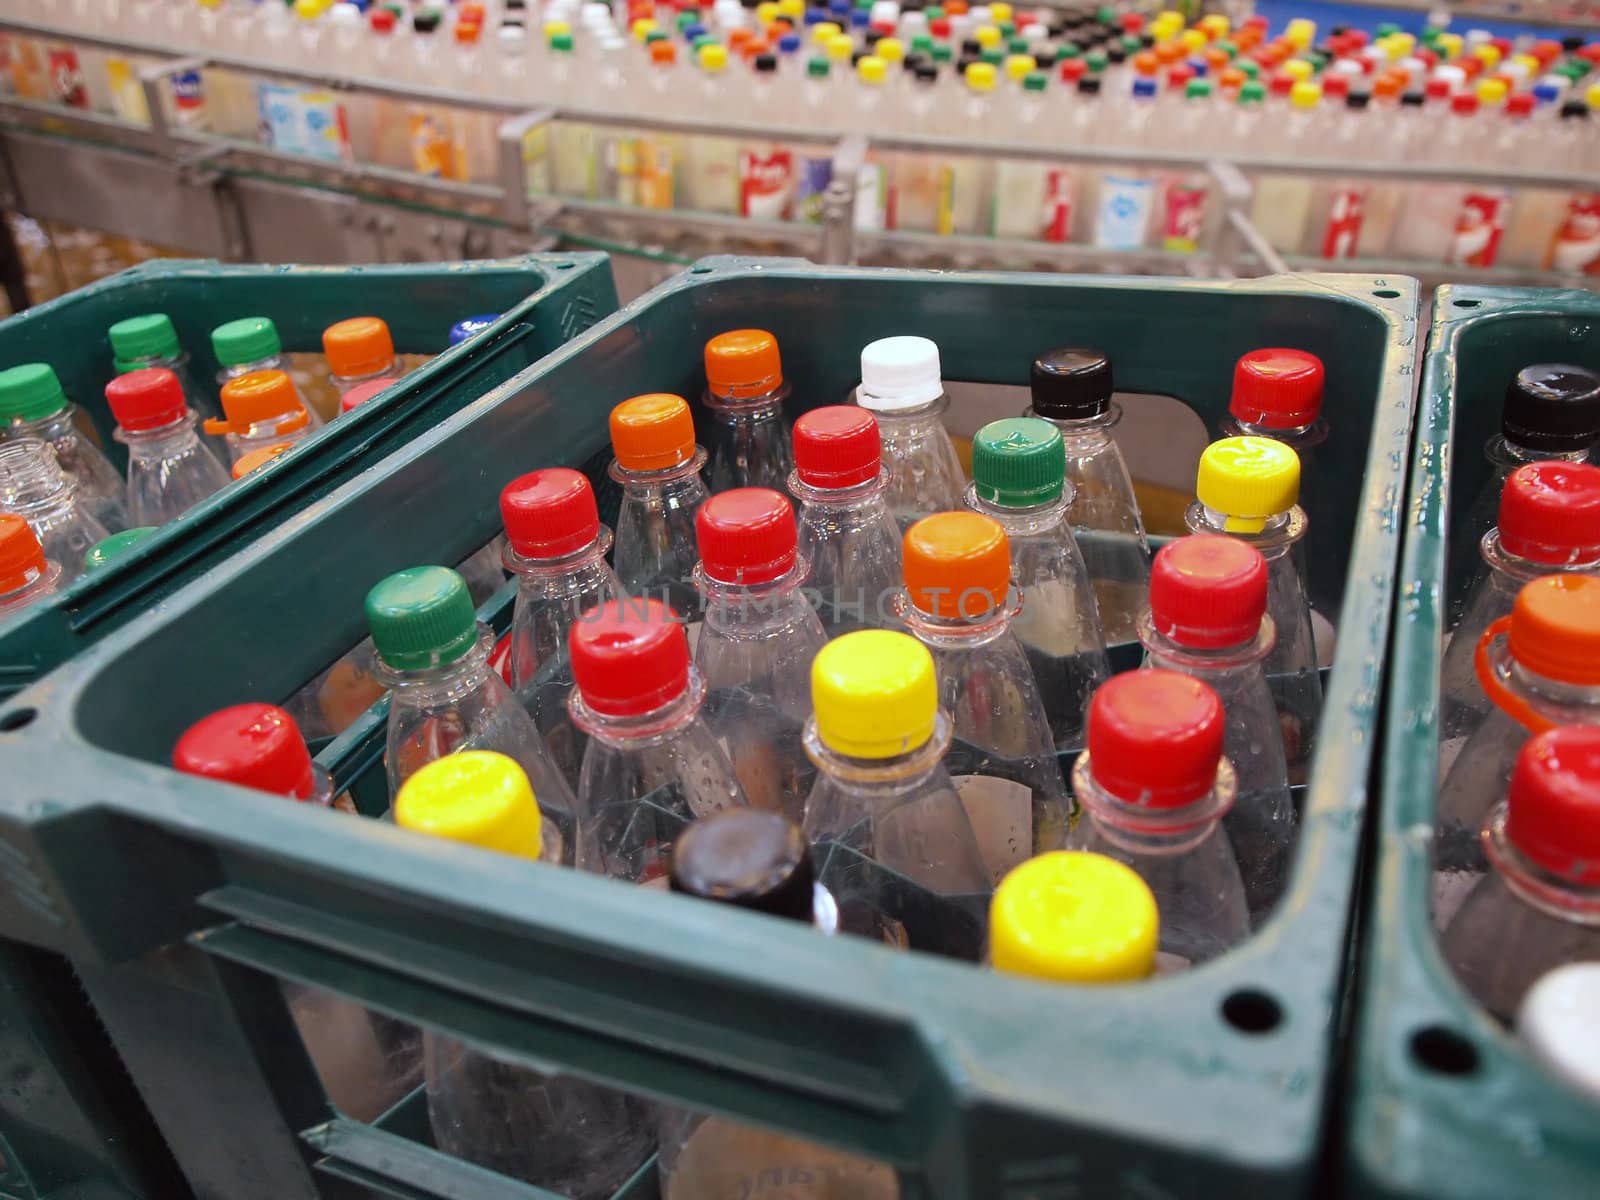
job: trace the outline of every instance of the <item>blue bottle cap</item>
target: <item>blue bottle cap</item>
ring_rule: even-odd
[[[707,29],[703,24],[697,23],[691,23],[684,28],[683,33],[684,39],[692,44],[696,38],[703,36],[707,33]]]
[[[779,51],[786,54],[797,52],[801,46],[801,40],[799,35],[791,32],[781,36],[778,43]]]
[[[870,12],[860,9],[854,9],[850,16],[850,23],[853,28],[866,28],[870,23]]]
[[[500,318],[500,314],[485,314],[467,318],[455,324],[448,333],[448,345],[454,346],[472,337],[486,329]]]
[[[1546,82],[1541,82],[1532,89],[1535,98],[1541,105],[1550,103],[1559,99],[1561,95],[1561,90],[1557,85]]]
[[[808,27],[827,21],[830,15],[828,11],[818,8],[807,8],[804,14],[803,24]]]
[[[1134,81],[1132,93],[1136,98],[1153,98],[1157,91],[1157,85],[1155,80],[1142,77]]]
[[[1209,64],[1201,59],[1193,58],[1188,61],[1188,66],[1192,69],[1195,78],[1202,78],[1207,76],[1209,69]]]

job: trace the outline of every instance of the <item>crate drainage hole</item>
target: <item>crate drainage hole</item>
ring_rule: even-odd
[[[1399,298],[1401,294],[1399,291],[1391,289],[1382,289],[1373,291],[1373,295],[1378,298],[1389,299]]]
[[[1475,1072],[1479,1065],[1479,1054],[1473,1043],[1464,1036],[1445,1026],[1435,1025],[1418,1030],[1410,1039],[1411,1054],[1421,1066],[1436,1073],[1452,1076],[1466,1076]]]
[[[1270,1032],[1282,1022],[1283,1012],[1280,1004],[1275,998],[1264,992],[1251,989],[1244,989],[1229,994],[1222,1002],[1222,1015],[1235,1029],[1248,1034],[1262,1034]]]
[[[12,732],[23,728],[32,723],[37,715],[37,710],[30,707],[25,707],[9,711],[0,717],[0,732]]]
[[[714,268],[703,266],[698,266],[690,268],[690,273],[698,275],[710,273]]]
[[[1458,299],[1452,302],[1454,307],[1466,309],[1481,307],[1482,301],[1477,299]]]

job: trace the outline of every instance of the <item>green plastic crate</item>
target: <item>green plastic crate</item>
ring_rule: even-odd
[[[416,1137],[415,1103],[370,1126],[333,1112],[295,1038],[274,976],[329,988],[380,1011],[646,1093],[780,1127],[896,1164],[909,1197],[990,1200],[1077,1196],[1304,1195],[1314,1184],[1338,1028],[1399,531],[1399,508],[1413,402],[1416,296],[1412,281],[1329,275],[1228,282],[828,269],[790,260],[710,259],[636,302],[256,542],[0,710],[0,745],[32,786],[0,800],[1,863],[27,864],[28,902],[0,893],[0,931],[70,953],[197,1193],[314,1197],[353,1184],[386,1197],[542,1196],[434,1154]],[[939,342],[947,379],[1022,384],[1035,353],[1066,341],[1099,344],[1114,357],[1123,390],[1180,396],[1212,426],[1225,410],[1236,357],[1257,345],[1300,345],[1326,360],[1331,465],[1310,493],[1314,600],[1343,614],[1296,869],[1280,914],[1246,946],[1187,975],[1114,992],[1053,988],[856,940],[828,940],[760,917],[569,872],[541,870],[332,812],[310,810],[171,772],[164,765],[178,732],[224,703],[287,696],[362,634],[362,595],[379,576],[419,561],[453,562],[497,531],[499,487],[539,465],[604,463],[609,408],[643,390],[699,396],[705,339],[756,322],[779,336],[797,409],[840,400],[854,383],[861,344],[892,333],[919,332]],[[375,770],[359,735],[334,742],[321,756],[344,785]]]
[[[1441,647],[1451,593],[1467,583],[1470,564],[1446,561],[1455,524],[1490,477],[1481,448],[1497,429],[1504,390],[1519,368],[1555,360],[1600,369],[1600,296],[1592,292],[1447,286],[1437,292],[1422,384],[1419,432],[1411,468],[1380,783],[1379,843],[1363,947],[1353,1088],[1348,1113],[1346,1161],[1353,1196],[1505,1200],[1510,1197],[1595,1195],[1600,1192],[1600,1109],[1539,1071],[1511,1038],[1458,986],[1438,948],[1430,917],[1431,839],[1439,783],[1437,733]]]
[[[43,360],[55,366],[67,396],[91,418],[102,445],[121,469],[126,450],[111,437],[115,424],[102,393],[114,371],[106,329],[125,317],[157,311],[170,315],[197,379],[213,380],[220,369],[211,352],[210,331],[224,321],[249,314],[273,318],[286,351],[320,351],[322,330],[347,315],[378,315],[389,323],[399,352],[438,354],[382,399],[330,423],[275,464],[216,495],[118,559],[0,626],[0,696],[11,694],[228,556],[261,532],[274,528],[349,476],[364,470],[421,431],[465,406],[617,307],[609,263],[600,254],[553,254],[469,263],[363,267],[235,266],[206,261],[160,261],[133,268],[0,323],[0,366]],[[453,350],[446,347],[449,328],[464,316],[499,311],[505,316],[497,326]]]

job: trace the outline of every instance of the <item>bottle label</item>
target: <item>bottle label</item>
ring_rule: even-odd
[[[205,96],[203,78],[198,70],[177,73],[171,76],[171,85],[178,122],[189,125],[197,124],[203,115],[205,105]]]
[[[256,95],[262,141],[275,149],[327,161],[349,161],[350,151],[343,109],[332,93],[303,91],[289,85],[261,84]]]
[[[1025,784],[995,776],[965,775],[952,779],[972,827],[984,866],[991,878],[997,880],[1032,855],[1034,843],[1032,820],[1032,789]]]
[[[638,169],[637,140],[634,136],[626,134],[605,139],[603,147],[603,159],[605,174],[601,192],[619,204],[630,207],[638,206]]]
[[[666,137],[642,137],[635,142],[638,178],[637,187],[637,202],[640,207],[651,209],[672,209],[675,199],[676,150],[672,140]]]
[[[782,220],[788,217],[794,188],[795,166],[793,152],[782,148],[767,148],[759,150],[744,150],[740,156],[740,211],[743,216],[768,220]]]
[[[1334,190],[1323,235],[1321,249],[1322,257],[1329,259],[1355,258],[1363,221],[1366,196],[1365,189],[1342,185]]]
[[[1509,206],[1509,195],[1503,192],[1469,191],[1457,217],[1450,259],[1453,264],[1487,268],[1494,265],[1504,230],[1505,217]]]
[[[888,214],[888,200],[885,174],[881,164],[868,162],[862,165],[858,171],[853,218],[854,229],[864,231],[879,231],[887,228]]]
[[[284,85],[265,83],[260,85],[257,95],[258,111],[260,122],[260,140],[267,146],[286,153],[305,154],[303,134],[299,114],[298,89]]]
[[[740,163],[737,143],[730,138],[696,137],[690,143],[685,183],[689,207],[698,211],[737,214],[740,210]]]
[[[1070,168],[1051,168],[1046,171],[1043,210],[1043,227],[1041,233],[1043,240],[1053,243],[1064,243],[1070,240],[1073,207],[1074,175]]]
[[[820,223],[822,219],[825,193],[832,180],[832,156],[807,156],[799,160],[795,184],[794,211],[798,219],[810,223]]]
[[[411,152],[413,169],[417,174],[432,178],[453,179],[455,166],[452,141],[441,119],[433,113],[414,113],[410,119]]]
[[[1555,234],[1547,254],[1546,269],[1570,273],[1600,274],[1600,193],[1577,193],[1570,198],[1565,218]]]
[[[83,72],[76,52],[72,47],[59,46],[50,48],[48,55],[50,81],[53,94],[58,101],[70,106],[85,109],[89,107],[88,95],[84,83]]]
[[[521,154],[526,191],[531,195],[549,195],[552,189],[551,179],[549,123],[542,123],[528,129],[523,135],[521,145]]]
[[[1154,198],[1154,182],[1148,179],[1107,174],[1101,177],[1101,188],[1095,230],[1095,244],[1103,248],[1120,249],[1139,249],[1145,242]]]
[[[1191,253],[1197,250],[1202,230],[1207,192],[1206,186],[1187,182],[1173,182],[1166,190],[1163,226],[1163,247],[1170,252]]]
[[[129,63],[125,59],[113,57],[106,60],[107,79],[114,111],[122,119],[147,126],[150,122],[147,103],[141,86]]]

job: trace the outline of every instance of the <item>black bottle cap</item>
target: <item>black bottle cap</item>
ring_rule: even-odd
[[[880,40],[885,36],[882,32],[868,29],[864,35],[864,40],[869,47],[875,47]]]
[[[1402,95],[1401,100],[1402,106],[1411,107],[1422,107],[1425,102],[1425,95],[1421,92],[1407,92]]]
[[[919,82],[930,83],[937,82],[939,75],[939,70],[937,64],[931,63],[920,63],[916,68],[916,77]]]
[[[1329,33],[1331,37],[1342,37],[1350,32],[1350,27],[1346,25],[1335,25],[1330,28]]]
[[[754,68],[759,73],[771,73],[777,70],[777,59],[775,55],[768,53],[763,53],[754,57]]]
[[[1097,416],[1106,411],[1114,389],[1111,363],[1106,355],[1097,349],[1079,347],[1055,349],[1036,358],[1031,369],[1032,408],[1038,416],[1053,419],[1082,419]]]
[[[804,836],[798,826],[776,812],[741,808],[721,811],[695,821],[672,847],[670,890],[811,924],[814,911],[814,870]]]
[[[919,53],[913,53],[905,56],[902,61],[903,70],[914,75],[919,66],[929,61],[926,55]]]
[[[1577,99],[1564,102],[1559,113],[1562,119],[1586,119],[1589,115],[1589,106],[1584,100]]]
[[[1127,51],[1119,44],[1114,44],[1107,48],[1105,52],[1109,63],[1118,64],[1125,62],[1127,58]]]
[[[1582,48],[1585,43],[1585,39],[1581,36],[1575,35],[1569,35],[1561,40],[1562,49],[1568,53],[1572,53]]]
[[[1140,35],[1140,43],[1142,49],[1149,49],[1155,46],[1156,40],[1153,35],[1147,33]]]
[[[1569,453],[1587,448],[1600,438],[1600,375],[1581,366],[1545,363],[1522,368],[1508,387],[1503,404],[1501,429],[1508,442],[1527,449],[1555,453]]]
[[[1078,80],[1077,89],[1080,95],[1098,95],[1101,90],[1101,81],[1099,77],[1091,75],[1086,75]]]
[[[960,47],[962,56],[971,56],[975,58],[979,57],[982,52],[982,47],[980,42],[974,38],[968,38],[963,40]]]
[[[1048,70],[1054,66],[1057,60],[1057,55],[1054,49],[1042,47],[1033,51],[1033,56],[1039,69]]]
[[[441,14],[435,10],[424,10],[413,14],[413,28],[416,33],[433,33],[441,23]]]
[[[872,55],[870,49],[857,48],[852,53],[851,61],[853,66],[857,64],[864,58]]]
[[[1347,94],[1345,101],[1347,109],[1362,111],[1367,109],[1371,100],[1370,93],[1360,92],[1362,93],[1352,92]]]

